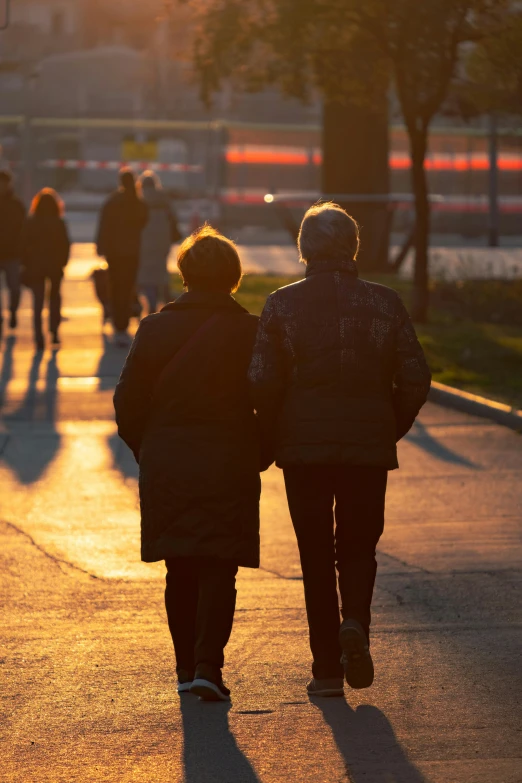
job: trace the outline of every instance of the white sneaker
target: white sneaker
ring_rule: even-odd
[[[199,696],[202,701],[230,701],[230,692],[224,685],[220,686],[208,680],[201,678],[195,678],[190,687],[190,692]]]

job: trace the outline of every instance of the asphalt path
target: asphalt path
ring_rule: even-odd
[[[240,569],[236,622],[227,654],[225,677],[234,694],[232,704],[202,704],[194,696],[176,694],[173,656],[162,603],[164,568],[140,563],[136,465],[115,434],[111,396],[125,353],[112,345],[110,329],[102,330],[101,315],[89,283],[72,273],[64,286],[63,346],[58,351],[33,354],[28,297],[24,298],[18,332],[4,338],[0,360],[0,705],[0,781],[22,783],[52,781],[187,783],[345,783],[518,783],[522,780],[520,700],[522,469],[522,436],[497,425],[427,404],[409,436],[399,445],[401,469],[390,474],[386,528],[378,550],[379,570],[373,607],[373,649],[377,681],[368,691],[346,691],[345,699],[308,700],[305,689],[310,663],[299,559],[284,497],[281,472],[272,467],[263,477],[261,569]]]

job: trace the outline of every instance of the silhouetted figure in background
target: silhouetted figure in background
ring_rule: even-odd
[[[34,323],[34,336],[37,350],[44,350],[45,344],[42,327],[42,310],[44,305],[46,281],[50,281],[49,310],[49,328],[53,345],[59,345],[59,327],[61,320],[61,284],[64,269],[69,259],[70,242],[64,218],[64,205],[58,194],[51,188],[44,188],[33,199],[23,238],[23,282],[31,288],[33,295]]]
[[[146,171],[140,178],[140,182],[143,198],[148,207],[148,220],[141,236],[141,242],[138,281],[139,290],[144,294],[148,302],[149,314],[157,311],[158,300],[169,301],[169,280],[167,268],[167,263],[172,244],[181,238],[176,218],[171,208],[168,197],[162,188],[160,178],[153,171]]]
[[[178,265],[188,292],[141,322],[114,394],[118,432],[139,461],[142,532],[142,561],[167,560],[166,610],[175,651],[180,693],[189,689],[207,700],[228,700],[229,692],[222,680],[225,647],[231,633],[236,601],[235,578],[239,566],[259,567],[259,506],[261,465],[257,426],[246,377],[259,320],[239,305],[230,294],[237,289],[242,275],[240,259],[234,244],[207,225],[183,242],[178,255]]]
[[[14,330],[17,325],[17,314],[20,298],[20,273],[21,267],[20,260],[22,248],[22,234],[26,215],[23,203],[15,195],[13,191],[11,174],[7,171],[0,171],[0,339],[3,331],[2,302],[2,276],[4,276],[9,293],[9,300],[10,316],[9,327]]]
[[[328,203],[309,208],[302,222],[298,241],[301,258],[307,266],[305,279],[274,292],[268,299],[261,318],[250,374],[255,407],[266,427],[272,429],[277,466],[283,468],[289,506],[300,552],[313,662],[313,678],[307,688],[314,695],[343,695],[343,669],[348,684],[355,688],[368,687],[373,681],[373,664],[369,649],[370,609],[376,574],[376,547],[383,530],[387,471],[398,467],[396,443],[408,432],[428,394],[431,376],[408,314],[395,290],[358,279],[356,260],[360,241],[357,223],[339,206]],[[338,569],[343,621],[340,625],[335,565]]]
[[[106,258],[108,266],[110,285],[111,312],[117,344],[123,347],[129,344],[127,333],[135,291],[139,262],[141,235],[148,218],[148,209],[138,193],[133,172],[127,168],[120,172],[120,188],[106,200],[101,212],[97,237],[97,254]]]

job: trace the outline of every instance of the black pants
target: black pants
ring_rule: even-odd
[[[2,276],[5,275],[5,280],[9,293],[9,308],[12,315],[16,315],[19,306],[21,293],[20,270],[20,262],[16,260],[0,261],[0,326],[2,319]]]
[[[61,319],[61,290],[62,272],[50,275],[35,277],[32,281],[33,303],[33,318],[35,339],[37,339],[42,336],[42,312],[44,304],[46,280],[49,279],[50,283],[49,306],[49,329],[52,333],[57,332]]]
[[[110,285],[110,292],[111,312],[114,328],[118,332],[127,330],[131,314],[131,309],[135,294],[135,290],[139,260],[139,256],[131,256],[107,257]]]
[[[224,651],[232,630],[236,599],[235,578],[239,567],[230,561],[213,558],[195,558],[188,557],[166,559],[167,568],[165,600],[168,622],[174,646],[177,671],[184,670],[192,674],[198,665],[204,663],[222,669],[224,662]]]
[[[343,619],[356,619],[363,627],[368,635],[371,619],[370,609],[377,567],[375,557],[376,546],[383,531],[387,469],[377,467],[321,465],[317,466],[294,466],[283,469],[289,506],[300,552],[313,663],[313,675],[319,678],[342,676],[340,661],[341,651],[338,639],[340,620],[335,568],[337,565]]]

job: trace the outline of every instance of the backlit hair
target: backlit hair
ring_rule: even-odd
[[[338,205],[332,202],[316,203],[307,210],[302,221],[298,237],[298,245],[301,262],[308,263],[314,261],[341,260],[346,259],[355,260],[359,250],[359,227],[356,221],[343,209]]]
[[[184,240],[179,249],[177,257],[177,264],[185,285],[197,290],[218,291],[233,293],[238,289],[242,276],[242,268],[240,258],[235,243],[224,236],[209,224],[205,224]]]
[[[63,217],[65,213],[65,206],[63,201],[57,192],[54,189],[46,187],[39,191],[34,197],[32,201],[29,213],[31,215],[39,215]]]

